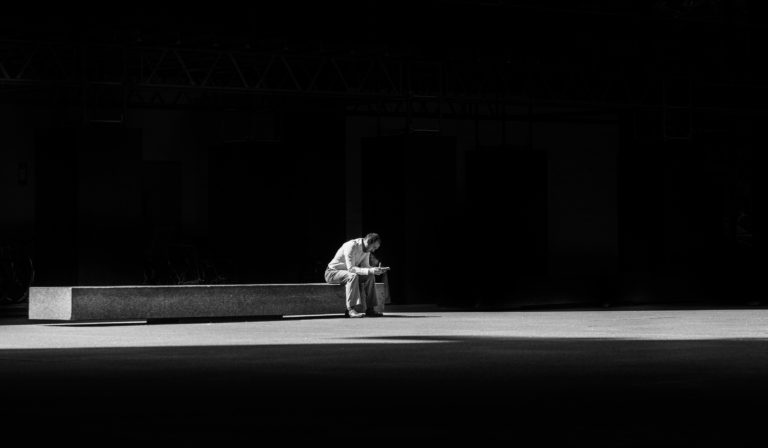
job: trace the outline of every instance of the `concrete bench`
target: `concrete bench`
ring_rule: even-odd
[[[343,314],[345,310],[345,295],[343,286],[320,283],[298,284],[203,285],[153,286],[87,286],[65,287],[31,287],[29,297],[29,320],[94,321],[186,319],[325,314]],[[382,305],[377,309],[381,311],[389,296],[385,283],[376,283],[376,291]]]

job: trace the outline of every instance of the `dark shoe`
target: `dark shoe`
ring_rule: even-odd
[[[384,317],[384,314],[382,313],[376,312],[375,310],[371,309],[369,310],[367,310],[365,314],[368,317]]]
[[[364,313],[360,313],[354,310],[347,310],[345,313],[345,317],[350,318],[361,318],[366,316],[366,314]]]

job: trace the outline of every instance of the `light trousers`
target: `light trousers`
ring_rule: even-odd
[[[346,290],[346,306],[347,310],[353,310],[364,312],[369,309],[372,309],[378,305],[378,300],[375,287],[375,275],[363,275],[357,274],[344,270],[338,270],[327,268],[325,272],[326,283],[344,285]]]

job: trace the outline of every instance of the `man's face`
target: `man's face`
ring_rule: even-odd
[[[380,245],[380,241],[376,241],[373,243],[369,243],[367,246],[367,251],[370,252],[374,252],[378,249]]]

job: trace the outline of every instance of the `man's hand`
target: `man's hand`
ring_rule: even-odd
[[[374,275],[381,275],[383,274],[391,268],[388,267],[374,267],[373,270]]]

